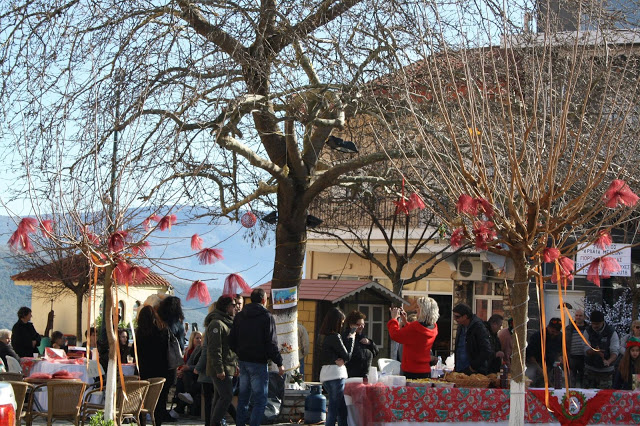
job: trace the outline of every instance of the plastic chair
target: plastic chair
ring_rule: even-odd
[[[8,381],[11,385],[13,389],[15,397],[16,403],[16,424],[20,425],[22,418],[26,416],[26,412],[23,412],[24,403],[26,398],[27,392],[31,385],[25,382],[21,381]]]
[[[156,424],[154,413],[160,394],[165,383],[167,379],[158,377],[159,378],[149,378],[148,380],[150,383],[147,394],[144,401],[142,410],[140,412],[140,417],[145,416],[149,414],[151,418],[153,426],[157,425]]]
[[[22,368],[18,360],[15,358],[11,356],[7,355],[6,357],[7,363],[8,372],[18,373],[22,373]]]
[[[24,377],[22,373],[18,373],[2,372],[4,373],[0,373],[0,381],[22,381]]]
[[[52,380],[34,387],[29,399],[29,403],[26,416],[26,425],[31,426],[35,417],[46,417],[48,426],[52,425],[53,420],[67,420],[71,421],[77,426],[80,420],[80,411],[83,396],[86,385],[84,382],[77,380]],[[38,390],[47,387],[47,396],[48,404],[47,411],[38,412],[33,409],[34,401],[35,396]]]
[[[378,368],[380,372],[384,375],[400,375],[400,370],[401,364],[399,361],[387,358],[378,358]]]

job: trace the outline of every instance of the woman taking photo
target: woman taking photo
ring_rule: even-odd
[[[344,341],[346,341],[350,333],[355,329],[354,347],[351,358],[346,364],[348,377],[364,377],[368,372],[373,360],[378,355],[378,349],[375,343],[364,335],[365,320],[366,316],[361,312],[356,310],[351,312],[346,316],[344,329],[342,335]]]
[[[345,363],[349,361],[353,350],[355,335],[355,329],[350,331],[344,341],[340,334],[345,318],[344,312],[337,308],[333,308],[327,314],[320,329],[320,334],[324,336],[321,346],[320,359],[321,368],[320,375],[320,380],[329,397],[327,414],[325,426],[334,426],[337,420],[339,426],[347,426],[347,410],[344,398],[345,381],[348,375]]]
[[[431,349],[438,333],[437,321],[439,317],[439,309],[436,301],[429,297],[421,297],[416,300],[418,309],[416,321],[407,322],[405,311],[398,307],[391,308],[391,318],[387,325],[391,339],[403,345],[401,369],[407,379],[430,378]]]

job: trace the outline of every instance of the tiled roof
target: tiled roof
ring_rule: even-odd
[[[392,300],[396,303],[408,303],[401,298],[382,285],[374,281],[346,280],[320,280],[302,279],[300,285],[298,299],[303,300],[329,301],[332,303],[337,303],[362,291],[370,289],[379,293]],[[259,286],[269,293],[271,289],[271,281]],[[251,293],[246,293],[242,296],[249,297]]]
[[[10,276],[13,281],[37,282],[40,281],[61,281],[61,271],[64,271],[64,278],[73,281],[78,281],[79,278],[88,273],[88,266],[86,258],[80,255],[77,255],[45,265],[36,267],[32,269]],[[145,287],[149,286],[169,288],[172,285],[163,277],[151,271],[143,282],[128,285]],[[104,272],[104,268],[100,268],[99,279],[101,279]]]

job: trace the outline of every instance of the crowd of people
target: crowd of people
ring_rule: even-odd
[[[122,363],[130,363],[137,359],[140,378],[164,377],[166,381],[159,398],[155,413],[156,425],[173,421],[188,409],[192,415],[199,413],[201,396],[204,402],[205,426],[224,425],[227,413],[240,425],[260,425],[267,402],[270,363],[277,366],[279,376],[284,374],[283,360],[278,347],[274,318],[267,308],[267,294],[259,288],[250,293],[251,304],[245,305],[242,296],[223,295],[211,306],[204,322],[204,334],[194,329],[188,339],[180,299],[174,296],[159,298],[157,303],[146,304],[137,312],[136,351],[131,345],[128,329],[118,329],[119,356]],[[530,336],[526,350],[526,374],[534,388],[544,386],[544,365],[547,369],[547,378],[552,377],[565,351],[568,359],[569,377],[571,387],[632,389],[634,374],[640,374],[640,320],[633,321],[627,335],[619,336],[600,311],[592,311],[587,322],[583,310],[578,309],[564,330],[560,318],[551,318],[543,333],[537,330]],[[328,312],[319,329],[320,339],[318,349],[321,382],[328,396],[326,426],[347,425],[347,412],[344,396],[345,380],[351,377],[366,377],[379,352],[377,344],[365,333],[366,315],[356,310],[345,314],[337,306]],[[451,314],[457,326],[454,348],[455,371],[469,375],[496,373],[510,366],[513,349],[513,321],[510,317],[503,329],[504,318],[496,313],[483,322],[467,304],[457,304]],[[400,373],[410,379],[429,378],[436,359],[433,349],[438,334],[439,306],[431,297],[420,297],[415,302],[415,312],[409,314],[401,307],[391,307],[387,328],[390,338],[399,344]],[[18,310],[18,320],[12,330],[0,329],[0,359],[5,366],[9,355],[15,358],[28,357],[37,352],[42,340],[31,322],[31,309],[23,307]],[[83,347],[97,347],[102,362],[109,350],[92,326]],[[49,340],[51,347],[67,351],[65,336],[54,330]],[[299,331],[301,362],[308,351],[309,339],[303,326]],[[175,409],[167,410],[169,389],[176,384]],[[177,363],[171,355],[174,348],[181,357]],[[238,395],[237,408],[232,402],[234,394]],[[566,348],[562,348],[564,331]]]
[[[566,350],[569,366],[569,379],[571,387],[606,389],[616,389],[631,390],[633,386],[633,374],[640,373],[640,320],[632,321],[629,333],[621,337],[615,329],[605,321],[604,313],[597,310],[592,311],[587,322],[583,309],[575,310],[574,320],[567,325],[563,331],[561,318],[551,318],[546,326],[545,341],[545,361],[548,377],[553,377],[555,367],[562,364],[563,349],[562,344],[562,333],[565,332]],[[531,386],[538,387],[544,385],[544,374],[542,359],[542,337],[539,330],[529,338],[526,354],[527,375],[531,380]]]

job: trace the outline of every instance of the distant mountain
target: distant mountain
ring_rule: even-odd
[[[231,273],[239,273],[251,287],[270,281],[271,277],[275,253],[272,230],[266,230],[266,238],[258,238],[259,243],[254,244],[250,241],[256,238],[254,231],[243,228],[241,224],[224,219],[218,220],[216,224],[211,224],[204,220],[189,222],[185,214],[179,212],[177,223],[168,231],[154,231],[149,240],[151,247],[147,252],[149,265],[153,271],[165,277],[174,287],[176,296],[182,299],[187,322],[197,322],[201,328],[208,306],[203,306],[196,300],[185,301],[190,284],[197,279],[207,283],[213,301],[221,295],[225,278]],[[16,227],[12,219],[5,216],[0,216],[0,328],[11,327],[17,318],[16,314],[18,306],[30,306],[31,288],[15,286],[9,277],[18,272],[15,262],[6,244]],[[190,248],[191,236],[197,233],[203,240],[203,247],[219,248],[223,250],[224,259],[210,265],[201,265],[194,251]],[[188,213],[193,215],[194,211]]]
[[[17,312],[20,306],[30,306],[31,296],[31,287],[19,286],[14,285],[9,277],[19,272],[11,258],[9,251],[5,245],[0,248],[0,329],[5,328],[11,329],[13,325],[17,320]]]

